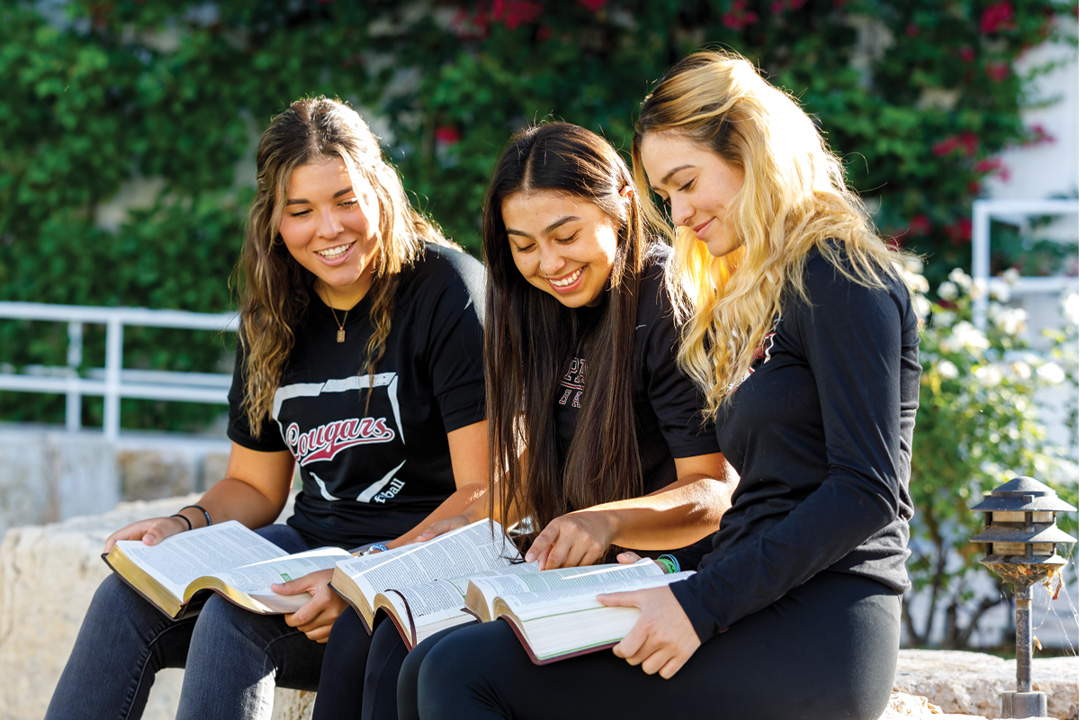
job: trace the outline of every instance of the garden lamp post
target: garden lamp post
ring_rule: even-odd
[[[1066,560],[1057,554],[1057,544],[1073,544],[1076,540],[1056,526],[1056,512],[1077,510],[1060,499],[1051,488],[1029,477],[1017,477],[986,494],[981,502],[973,506],[971,510],[984,511],[986,528],[971,541],[987,544],[987,555],[981,562],[1014,588],[1016,607],[1016,640],[1017,692],[1002,692],[1002,718],[1025,718],[1046,715],[1047,701],[1045,693],[1031,691],[1032,628],[1031,611],[1031,585],[1046,580],[1066,564]]]

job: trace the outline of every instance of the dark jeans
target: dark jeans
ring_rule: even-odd
[[[399,690],[416,681],[420,716],[425,720],[449,718],[589,718],[672,717],[708,720],[796,720],[876,720],[885,709],[893,683],[899,643],[900,597],[875,581],[846,574],[823,572],[766,608],[733,624],[726,632],[708,639],[672,679],[650,676],[606,650],[541,666],[532,664],[509,625],[502,620],[470,626],[428,640],[433,643],[416,664],[411,656],[403,669]]]
[[[210,594],[198,615],[174,622],[152,606],[115,575],[110,575],[97,590],[47,711],[46,720],[136,718],[142,715],[156,671],[169,667],[186,668],[177,718],[270,719],[275,685],[312,691],[317,685],[324,648],[289,626],[277,615],[258,615],[238,607],[216,594]],[[259,529],[259,533],[290,553],[310,549],[297,532],[283,524]]]

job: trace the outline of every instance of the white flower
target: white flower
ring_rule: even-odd
[[[972,284],[971,278],[959,268],[954,268],[949,274],[948,278],[960,288],[966,290],[970,288]]]
[[[936,365],[937,372],[942,378],[947,380],[956,379],[959,375],[959,371],[955,364],[948,360],[943,360]]]
[[[1020,361],[1011,363],[1010,368],[1016,376],[1023,380],[1031,379],[1032,371],[1031,365],[1026,362]]]
[[[1021,332],[1026,326],[1028,315],[1027,311],[1022,308],[1010,308],[995,304],[988,307],[988,314],[997,327],[1004,333],[1010,336],[1014,336]]]
[[[973,373],[976,379],[985,387],[994,387],[1001,384],[1004,379],[1004,375],[1000,367],[995,364],[977,367]]]
[[[932,307],[930,301],[922,295],[914,295],[914,308],[919,318],[928,318],[932,311]]]
[[[951,326],[956,320],[956,314],[953,312],[939,307],[935,314],[935,326],[943,328]]]
[[[1067,320],[1073,325],[1080,325],[1080,294],[1074,292],[1068,294],[1064,299],[1062,305],[1062,311]]]
[[[895,265],[901,277],[909,289],[914,293],[925,293],[929,291],[929,284],[925,277],[920,272],[921,268],[910,269],[902,264],[896,263]]]
[[[1015,285],[1019,279],[1020,275],[1018,270],[1015,268],[1010,268],[1003,272],[1001,278],[1010,286]]]
[[[991,278],[989,282],[989,291],[991,297],[1001,302],[1008,302],[1011,296],[1011,292],[1009,284],[1001,278]]]
[[[990,344],[984,333],[965,320],[952,327],[952,333],[941,341],[941,349],[945,352],[958,352],[962,350],[975,354],[979,354],[989,348]]]
[[[1054,363],[1048,362],[1038,367],[1036,371],[1039,378],[1051,384],[1059,384],[1065,381],[1066,377],[1064,372],[1061,367]]]
[[[971,282],[970,291],[971,300],[978,300],[987,294],[987,283],[985,279],[980,278]]]
[[[956,284],[950,281],[946,281],[941,284],[938,289],[938,294],[943,300],[952,301],[956,299],[959,295],[959,289]]]

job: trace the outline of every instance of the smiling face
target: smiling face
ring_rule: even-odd
[[[360,301],[371,287],[374,263],[380,251],[378,235],[379,205],[374,192],[368,187],[354,188],[353,181],[343,161],[336,157],[320,159],[300,166],[291,172],[279,232],[289,253],[298,263],[316,276],[316,288],[323,300],[336,309],[348,309]]]
[[[502,216],[515,265],[527,282],[554,297],[565,306],[573,308],[597,304],[606,288],[618,245],[618,228],[614,220],[588,200],[552,191],[534,191],[509,195],[502,203]]]
[[[711,254],[718,257],[728,254],[739,247],[741,243],[733,223],[734,201],[743,184],[743,171],[725,161],[714,151],[680,134],[669,132],[651,132],[643,138],[640,148],[641,162],[653,190],[669,205],[672,223],[691,229],[699,240],[704,242]]]

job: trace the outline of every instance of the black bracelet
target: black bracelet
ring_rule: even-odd
[[[206,519],[207,527],[211,526],[213,523],[210,515],[206,509],[199,505],[190,505],[182,507],[181,510],[191,508],[201,511],[205,518]]]
[[[185,516],[179,513],[177,513],[170,516],[171,517],[177,517],[183,520],[187,523],[187,530],[191,530],[193,526],[190,520]]]

